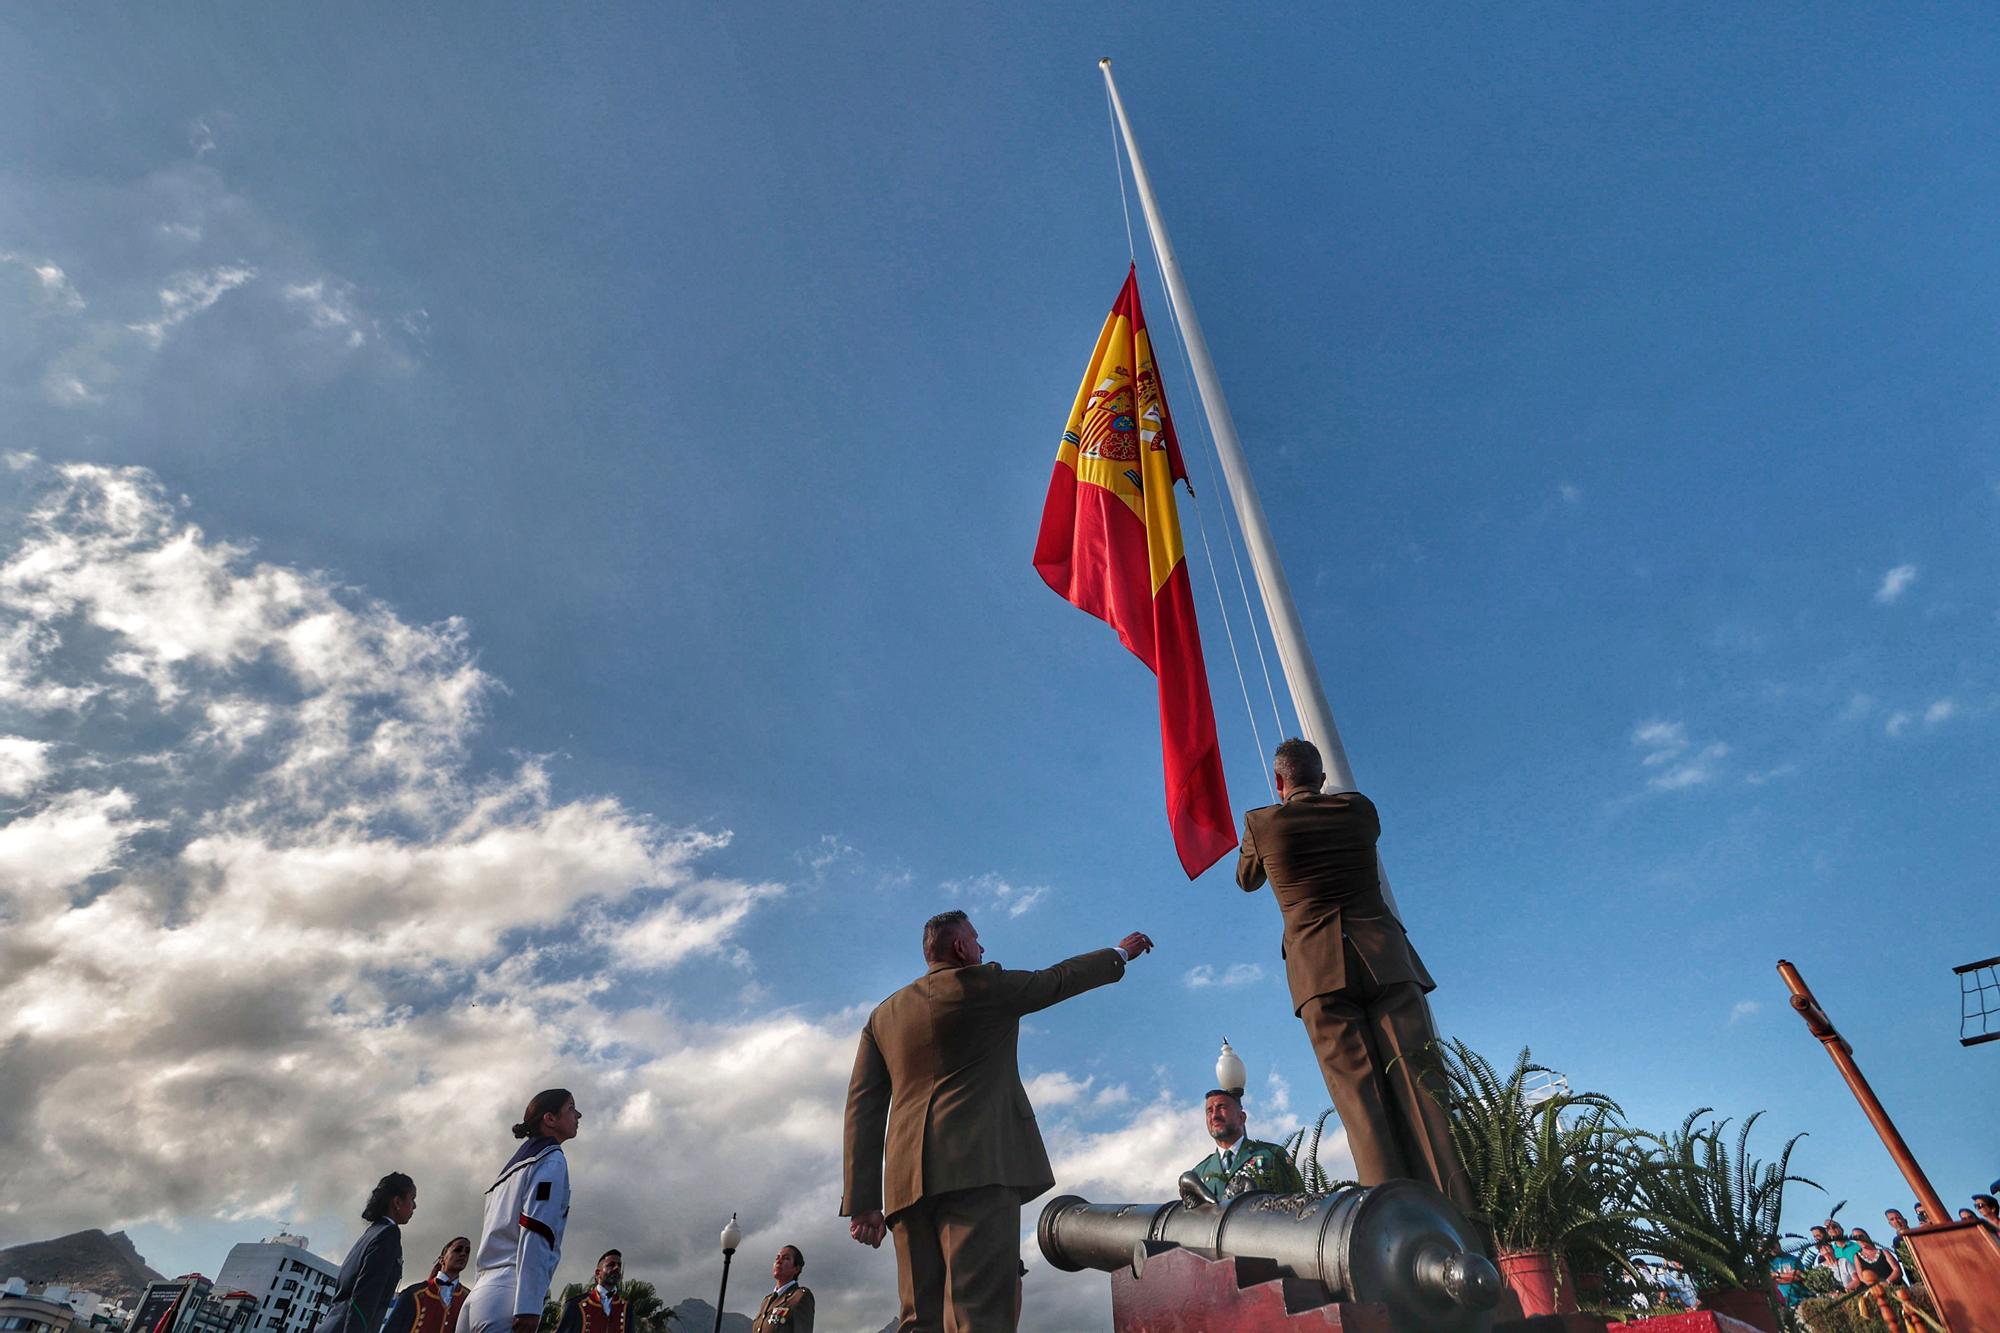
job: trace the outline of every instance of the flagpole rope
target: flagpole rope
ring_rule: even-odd
[[[1128,258],[1136,265],[1136,251],[1125,184],[1122,154],[1117,123],[1109,86],[1106,87],[1107,111],[1114,154],[1114,174],[1117,178],[1128,243]]]
[[[1258,632],[1256,610],[1248,592],[1235,533],[1224,513],[1225,537],[1232,559],[1241,597],[1269,699],[1277,732],[1282,739],[1287,731],[1264,650],[1262,633]],[[1174,330],[1176,347],[1186,378],[1192,382],[1193,374],[1177,307],[1169,300],[1170,322]],[[1216,451],[1204,414],[1197,418],[1198,430],[1208,449],[1201,454],[1207,486],[1214,487],[1214,469],[1209,459]],[[1259,748],[1259,766],[1264,767],[1267,754],[1263,749],[1260,735],[1256,737]],[[1163,287],[1166,285],[1164,270],[1155,252],[1156,269]],[[1197,499],[1197,515],[1200,522],[1200,507]],[[1204,526],[1203,535],[1206,548],[1207,539]],[[1220,601],[1221,594],[1218,586],[1217,595]],[[1188,492],[1194,497],[1191,485]],[[1256,730],[1253,716],[1253,735]],[[1271,782],[1267,772],[1267,785]],[[1246,686],[1246,708],[1248,703]]]
[[[1194,508],[1217,606],[1222,616],[1233,665],[1257,752],[1255,763],[1274,799],[1276,795],[1266,760],[1267,756],[1233,630],[1232,618],[1221,588],[1202,506],[1191,485],[1186,489]],[[1128,255],[1136,266],[1136,250],[1125,183],[1124,161],[1114,106],[1108,84],[1106,94],[1114,161],[1114,173],[1117,178],[1128,244]],[[1245,612],[1261,662],[1264,658],[1261,640],[1256,633],[1254,609],[1250,605],[1233,541],[1230,548],[1236,564],[1239,586],[1245,605]],[[1185,376],[1192,383],[1192,375],[1177,315],[1169,301],[1170,314]],[[1213,472],[1204,453],[1205,484],[1213,482]],[[1271,686],[1268,665],[1263,670],[1268,691]],[[1225,524],[1225,537],[1229,539],[1230,531]],[[1276,714],[1275,694],[1273,695],[1274,718]],[[1284,726],[1279,721],[1278,729],[1281,734]]]
[[[1247,686],[1247,682],[1234,637],[1232,623],[1217,575],[1202,506],[1192,487],[1188,487],[1188,495],[1195,512],[1218,609],[1222,615],[1233,664],[1257,751],[1257,765],[1275,801],[1276,795],[1271,775],[1265,762],[1266,753]],[[1250,626],[1254,634],[1254,620]]]

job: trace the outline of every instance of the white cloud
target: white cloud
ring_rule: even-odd
[[[1290,1089],[1287,1081],[1274,1070],[1266,1074],[1266,1103],[1260,1110],[1260,1114],[1273,1119],[1289,1117],[1291,1113]]]
[[[580,1253],[620,1242],[670,1294],[705,1291],[714,1221],[742,1209],[754,1247],[829,1228],[837,1203],[841,1108],[860,1014],[691,1020],[653,987],[616,984],[733,950],[750,917],[778,888],[700,873],[729,843],[727,830],[675,830],[611,797],[563,798],[538,762],[487,772],[467,758],[490,685],[455,622],[422,627],[316,573],[270,564],[189,524],[153,476],[139,469],[44,465],[24,459],[33,503],[0,529],[0,678],[52,739],[0,745],[7,791],[30,802],[0,815],[0,1084],[24,1090],[8,1115],[12,1197],[37,1199],[33,1215],[0,1208],[0,1243],[82,1227],[271,1214],[332,1220],[349,1230],[316,1238],[336,1255],[352,1234],[355,1186],[382,1173],[384,1152],[418,1174],[435,1231],[464,1230],[528,1091],[559,1082],[576,1089],[589,1117],[572,1159],[581,1207],[570,1232]],[[829,1323],[875,1327],[894,1296],[878,1257],[850,1246],[814,1255]],[[655,1217],[656,1189],[682,1200],[671,1218]]]
[[[69,890],[112,866],[128,840],[148,825],[131,818],[132,797],[116,788],[104,792],[76,791],[52,799],[29,814],[16,816],[0,827],[0,913],[20,925],[59,909]]]
[[[714,953],[725,944],[760,901],[783,893],[782,886],[774,884],[748,884],[735,881],[706,881],[684,889],[681,897],[695,902],[671,901],[652,908],[627,921],[605,921],[593,930],[593,936],[607,944],[616,963],[635,971],[664,971],[699,953]]]
[[[1634,731],[1631,738],[1633,744],[1646,750],[1641,762],[1649,767],[1667,762],[1687,748],[1688,742],[1684,723],[1655,720],[1639,725]]]
[[[48,399],[61,406],[82,406],[100,404],[106,401],[105,395],[76,374],[65,371],[52,371],[44,378],[43,387]]]
[[[823,881],[829,872],[840,866],[857,862],[862,858],[859,850],[835,833],[823,834],[818,843],[794,854],[794,859],[811,873],[815,881]]]
[[[10,193],[10,247],[0,254],[0,328],[9,334],[8,360],[50,405],[92,413],[102,424],[135,418],[165,406],[208,415],[214,392],[232,396],[273,392],[366,367],[409,374],[424,351],[428,327],[420,307],[391,318],[370,309],[365,284],[333,272],[286,227],[230,184],[198,155],[123,182],[94,183],[88,191],[29,182]],[[88,307],[72,276],[87,273],[91,289]],[[158,355],[171,343],[186,348],[164,365]],[[227,304],[228,319],[196,318]],[[61,263],[44,256],[59,244],[65,257]],[[11,280],[16,267],[28,281]]]
[[[1573,505],[1580,503],[1583,496],[1583,490],[1578,486],[1566,481],[1558,484],[1557,490],[1559,498],[1566,504]]]
[[[0,798],[17,798],[26,795],[36,787],[47,773],[49,743],[18,736],[0,736]]]
[[[1759,1012],[1762,1007],[1762,1002],[1752,999],[1735,1002],[1730,1011],[1729,1022],[1735,1024]]]
[[[174,276],[158,293],[160,312],[153,320],[127,325],[131,331],[140,335],[151,347],[160,348],[170,330],[212,307],[227,293],[252,281],[257,275],[256,270],[246,264],[215,266],[204,272],[185,272]]]
[[[1923,719],[1926,725],[1935,726],[1953,717],[1958,712],[1958,705],[1954,699],[1947,697],[1936,700],[1925,709]]]
[[[34,259],[12,252],[0,251],[0,263],[10,263],[26,271],[35,280],[37,296],[44,307],[74,313],[86,309],[86,302],[60,266],[51,261]]]
[[[216,149],[217,143],[212,126],[205,118],[197,118],[191,122],[189,129],[189,147],[197,159],[205,157]]]
[[[1631,743],[1643,751],[1640,762],[1644,767],[1661,770],[1648,779],[1647,787],[1660,791],[1681,790],[1711,782],[1718,774],[1720,762],[1731,753],[1731,747],[1723,742],[1712,742],[1695,750],[1683,722],[1654,720],[1638,725],[1632,734]]]
[[[1898,737],[1904,734],[1913,720],[1912,714],[1904,710],[1896,710],[1887,717],[1884,726],[1885,734],[1891,737]]]
[[[1874,596],[1875,601],[1882,604],[1889,604],[1898,601],[1917,578],[1918,566],[1914,564],[1903,564],[1890,569],[1883,576]]]
[[[362,315],[355,306],[352,285],[319,277],[309,283],[287,285],[283,290],[284,299],[303,308],[312,327],[335,334],[350,348],[359,348],[380,330],[374,321]]]
[[[1651,778],[1647,784],[1651,788],[1664,791],[1679,790],[1708,783],[1717,776],[1717,763],[1732,751],[1726,743],[1716,742],[1704,747],[1692,756]]]
[[[968,904],[964,909],[977,920],[980,908],[990,908],[1004,913],[1009,919],[1018,918],[1032,909],[1052,890],[1045,884],[1016,884],[993,873],[987,873],[967,880],[947,881],[941,886],[945,894]]]
[[[1094,1134],[1059,1124],[1046,1132],[1054,1170],[1065,1191],[1103,1202],[1144,1201],[1171,1197],[1176,1176],[1205,1155],[1199,1106],[1189,1106],[1162,1093],[1112,1131]]]
[[[1038,1110],[1075,1104],[1085,1100],[1094,1080],[1089,1076],[1079,1079],[1063,1071],[1050,1071],[1024,1080],[1024,1086],[1034,1107]]]
[[[1190,988],[1233,987],[1249,984],[1261,980],[1264,974],[1262,966],[1254,963],[1235,963],[1219,973],[1212,964],[1200,964],[1190,969],[1184,976],[1184,984]]]

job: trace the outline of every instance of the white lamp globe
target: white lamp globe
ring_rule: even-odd
[[[1216,1067],[1217,1086],[1240,1097],[1245,1089],[1247,1078],[1245,1065],[1224,1037]]]
[[[732,1254],[739,1246],[742,1236],[741,1228],[738,1223],[736,1214],[732,1213],[731,1219],[723,1229],[720,1237],[722,1249],[725,1254]]]

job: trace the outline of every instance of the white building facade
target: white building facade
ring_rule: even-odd
[[[75,1321],[75,1312],[67,1302],[68,1288],[60,1285],[47,1286],[38,1292],[31,1292],[25,1280],[12,1276],[0,1288],[0,1331],[7,1333],[68,1333]]]
[[[218,1275],[214,1289],[219,1292],[239,1290],[253,1294],[259,1303],[247,1333],[309,1333],[331,1300],[339,1267],[309,1250],[306,1237],[282,1234],[254,1243],[240,1243],[232,1247]]]

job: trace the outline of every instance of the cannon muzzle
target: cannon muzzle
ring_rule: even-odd
[[[1500,1278],[1476,1234],[1444,1196],[1411,1180],[1395,1180],[1371,1187],[1346,1187],[1325,1195],[1285,1195],[1251,1192],[1217,1204],[1198,1183],[1183,1177],[1181,1199],[1159,1204],[1094,1204],[1075,1196],[1061,1196],[1045,1206],[1036,1229],[1040,1248],[1052,1266],[1068,1271],[1142,1269],[1145,1256],[1167,1246],[1183,1247],[1210,1259],[1244,1259],[1275,1265],[1279,1275],[1321,1283],[1332,1298],[1384,1304],[1398,1329],[1424,1333],[1485,1333],[1500,1295]]]

